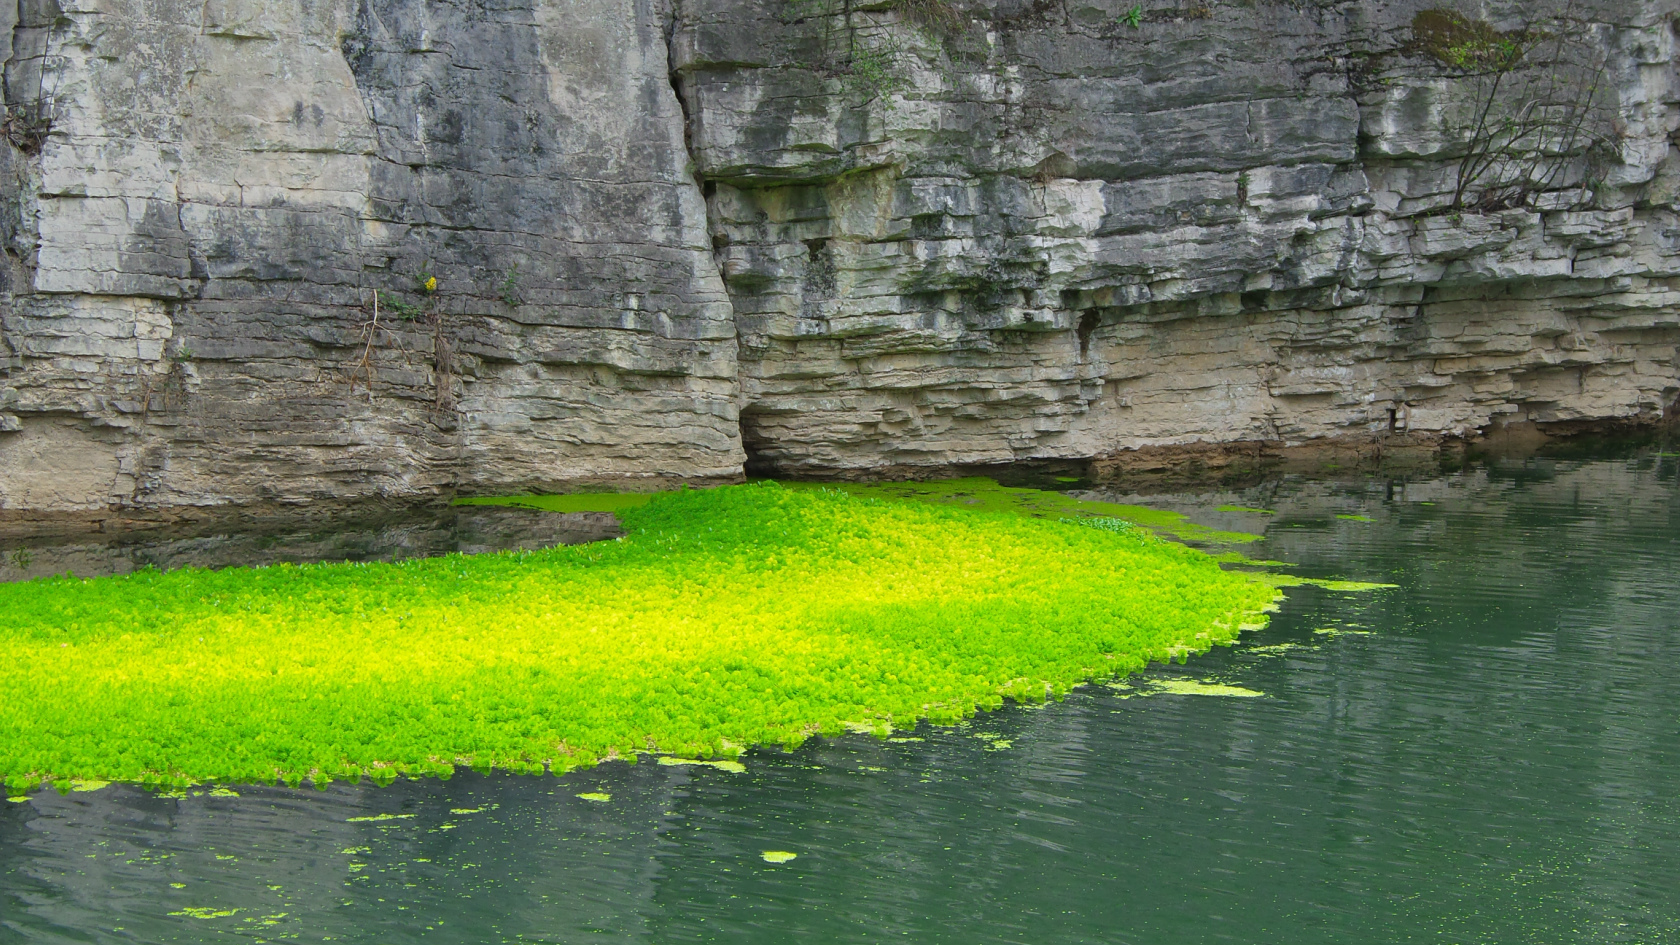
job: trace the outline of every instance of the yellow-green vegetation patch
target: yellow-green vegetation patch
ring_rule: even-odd
[[[1262,692],[1213,680],[1201,680],[1178,678],[1167,678],[1140,681],[1133,683],[1115,681],[1107,684],[1108,688],[1116,692],[1122,699],[1160,694],[1204,696],[1239,698],[1252,698],[1264,696]]]
[[[206,919],[230,917],[238,914],[242,909],[220,909],[205,907],[189,907],[181,910],[169,912],[168,915],[174,917],[186,917],[200,919]]]
[[[780,864],[785,863],[797,858],[797,854],[789,851],[780,851],[769,850],[761,852],[761,856],[764,861],[773,864]]]
[[[620,512],[645,505],[652,500],[656,493],[585,493],[463,498],[454,500],[453,505],[516,507],[555,512]]]
[[[1264,696],[1263,692],[1211,680],[1177,679],[1161,679],[1150,682],[1151,687],[1157,692],[1168,694],[1238,698],[1252,698]]]
[[[1247,647],[1243,652],[1255,655],[1275,655],[1289,652],[1303,647],[1300,643],[1284,643]]]
[[[1398,584],[1373,582],[1365,582],[1329,579],[1308,578],[1290,574],[1265,572],[1252,574],[1255,579],[1279,588],[1298,586],[1314,586],[1337,592],[1364,592],[1382,589],[1397,588]]]
[[[44,781],[111,780],[169,785],[373,778],[451,773],[458,764],[536,774],[650,753],[729,766],[745,745],[797,743],[856,723],[884,735],[922,719],[950,723],[1011,698],[1038,703],[1088,678],[1122,674],[1234,640],[1241,627],[1260,625],[1279,592],[1188,547],[1129,530],[764,484],[662,494],[620,513],[627,537],[584,546],[403,561],[140,573],[88,580],[61,577],[0,586],[0,770],[13,796]]]
[[[1216,511],[1230,513],[1243,513],[1265,515],[1276,515],[1275,510],[1233,505],[1222,505],[1218,507]]]
[[[711,767],[737,774],[745,773],[746,769],[742,763],[728,759],[711,760],[682,758],[667,755],[659,757],[658,764],[668,766],[696,766]]]
[[[1255,559],[1248,556],[1239,551],[1226,551],[1214,555],[1215,560],[1223,564],[1233,564],[1246,567],[1289,567],[1294,565],[1288,562],[1266,559]]]
[[[1313,634],[1333,639],[1343,636],[1375,636],[1374,631],[1327,627],[1314,629]]]
[[[845,483],[785,483],[788,488],[838,490],[857,496],[950,505],[979,511],[1010,512],[1038,518],[1095,517],[1117,519],[1186,541],[1220,544],[1240,544],[1260,540],[1262,536],[1249,533],[1217,530],[1195,523],[1180,513],[1141,506],[1081,499],[1058,492],[1004,486],[989,478],[971,477],[958,479],[909,482]]]
[[[1374,521],[1372,518],[1362,515],[1354,514],[1338,514],[1334,517],[1339,520],[1353,521],[1365,523],[1370,523]]]
[[[588,801],[599,803],[608,803],[611,799],[611,794],[604,792],[583,792],[576,795],[579,798]]]

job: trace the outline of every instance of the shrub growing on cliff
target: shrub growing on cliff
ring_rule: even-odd
[[[84,581],[65,577],[0,587],[0,776],[17,792],[45,779],[289,781],[449,773],[456,764],[553,773],[643,751],[699,757],[731,756],[753,743],[791,743],[858,724],[882,731],[924,718],[950,722],[1008,697],[1040,701],[1077,683],[1231,640],[1244,622],[1256,622],[1278,592],[1189,548],[1119,530],[761,484],[663,495],[621,513],[628,536],[620,541],[531,552],[448,557],[391,564],[338,564],[140,574]]]
[[[1614,101],[1597,27],[1579,15],[1572,1],[1562,4],[1531,7],[1528,25],[1504,31],[1483,19],[1450,9],[1427,9],[1416,14],[1412,25],[1415,48],[1440,65],[1468,94],[1469,110],[1461,121],[1446,130],[1463,139],[1449,210],[1493,210],[1533,204],[1540,194],[1566,187],[1586,187],[1595,167],[1613,150]]]

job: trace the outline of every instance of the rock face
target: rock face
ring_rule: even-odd
[[[5,75],[16,113],[50,105],[50,129],[37,148],[10,148],[5,405],[11,431],[0,438],[0,503],[20,508],[296,500],[451,489],[553,488],[600,481],[727,477],[740,472],[735,324],[710,251],[705,211],[683,142],[683,114],[669,81],[663,15],[643,0],[553,0],[507,5],[291,0],[103,0],[78,9],[23,0]]]
[[[54,511],[729,480],[748,458],[781,472],[851,473],[1037,458],[1114,457],[1149,446],[1464,437],[1500,423],[1659,420],[1680,395],[1680,112],[1674,0],[1600,0],[1568,6],[1596,105],[1578,139],[1536,148],[1540,182],[1512,199],[1453,202],[1487,78],[1446,62],[1418,30],[1425,2],[1183,3],[879,0],[24,0],[0,14],[8,141],[1,146],[0,509]],[[1534,4],[1479,8],[1494,36],[1518,36]]]

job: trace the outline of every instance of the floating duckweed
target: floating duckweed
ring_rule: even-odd
[[[484,811],[485,807],[477,807],[473,808],[452,808],[450,811],[451,814],[462,815],[478,813]]]
[[[383,813],[377,815],[359,816],[347,818],[347,822],[351,823],[370,822],[382,822],[387,821],[413,818],[415,814],[399,814]]]
[[[1335,517],[1340,520],[1354,521],[1359,522],[1370,523],[1374,521],[1372,518],[1366,516],[1354,514],[1337,514]]]
[[[602,792],[584,792],[576,795],[578,798],[592,802],[605,803],[610,802],[611,798],[610,794]]]
[[[1329,590],[1340,592],[1362,592],[1374,590],[1395,588],[1400,585],[1389,583],[1310,579],[1303,582]]]
[[[229,788],[223,787],[218,787],[209,791],[208,795],[212,797],[232,797],[236,798],[240,796],[238,792]]]
[[[1070,518],[1064,517],[1057,520],[1063,523],[1081,525],[1118,533],[1132,533],[1140,536],[1149,534],[1143,527],[1132,522],[1117,518],[1102,516],[1096,516],[1087,518]]]
[[[792,852],[768,850],[762,852],[761,856],[764,861],[774,864],[780,864],[785,863],[797,858],[797,854]]]
[[[200,919],[207,919],[227,917],[237,915],[242,909],[215,909],[203,907],[189,907],[184,909],[166,913],[170,916],[179,916]]]
[[[1233,505],[1222,505],[1217,508],[1217,512],[1258,514],[1263,515],[1276,515],[1274,510]]]
[[[463,498],[455,500],[452,504],[470,506],[494,506],[528,508],[546,511],[567,513],[584,512],[620,512],[645,505],[653,499],[656,493],[574,493],[566,494]]]
[[[1262,625],[1279,592],[1180,544],[1055,521],[1064,514],[1172,524],[1177,516],[1050,496],[1044,516],[992,513],[759,483],[655,495],[619,512],[627,537],[591,545],[388,563],[343,563],[141,573],[88,580],[59,577],[0,586],[0,773],[10,797],[71,779],[135,782],[180,798],[191,784],[350,780],[451,775],[457,766],[555,774],[642,752],[739,772],[742,748],[841,733],[850,719],[883,737],[926,719],[948,725],[1012,699],[1032,704],[1059,698],[1080,680],[1117,676],[1234,640],[1241,627]],[[981,479],[971,485],[1016,514],[1037,500]]]
[[[1257,580],[1279,588],[1297,586],[1314,586],[1337,592],[1363,592],[1375,590],[1397,588],[1397,584],[1309,578],[1279,573],[1257,573],[1252,576]]]
[[[1374,631],[1346,629],[1331,627],[1314,629],[1313,634],[1333,639],[1342,636],[1375,636]]]
[[[1153,680],[1150,684],[1155,691],[1167,694],[1243,698],[1262,697],[1264,693],[1250,689],[1209,680],[1175,679]]]
[[[1237,551],[1227,551],[1214,555],[1214,559],[1222,564],[1231,564],[1246,567],[1270,568],[1275,567],[1291,567],[1292,563],[1277,560],[1252,558]]]
[[[746,769],[742,763],[730,760],[707,760],[680,758],[669,756],[661,756],[658,760],[659,764],[669,766],[699,766],[712,767],[732,773],[745,773]]]
[[[845,483],[785,483],[786,488],[843,492],[855,496],[957,506],[979,511],[1010,512],[1035,517],[1097,517],[1118,519],[1187,541],[1238,544],[1260,540],[1262,536],[1249,533],[1216,530],[1196,523],[1178,512],[1100,501],[1079,499],[1063,493],[1004,486],[989,478],[971,477],[958,479],[911,482]]]

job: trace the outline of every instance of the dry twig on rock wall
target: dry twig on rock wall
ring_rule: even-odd
[[[1579,186],[1586,201],[1595,166],[1612,150],[1615,110],[1605,54],[1595,25],[1578,14],[1573,0],[1535,11],[1528,25],[1507,31],[1458,11],[1437,8],[1419,12],[1413,19],[1414,47],[1447,68],[1447,74],[1471,94],[1468,117],[1447,129],[1463,139],[1450,209],[1488,211],[1532,205],[1541,193]]]

